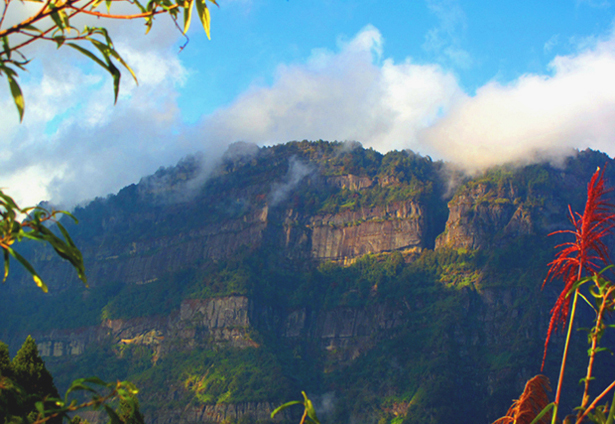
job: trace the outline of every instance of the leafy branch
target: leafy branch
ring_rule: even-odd
[[[586,375],[580,381],[584,386],[584,391],[574,423],[581,424],[587,418],[596,424],[613,424],[615,419],[615,394],[612,403],[598,406],[598,402],[604,398],[615,386],[615,381],[606,388],[590,404],[589,383],[594,380],[594,364],[596,354],[608,349],[598,346],[607,328],[615,326],[605,324],[605,315],[615,312],[615,285],[603,275],[614,266],[610,265],[599,269],[609,263],[608,249],[604,239],[615,227],[615,207],[606,196],[611,190],[605,187],[603,171],[598,168],[588,184],[587,199],[583,214],[575,213],[569,208],[574,229],[554,232],[574,235],[574,240],[556,246],[559,250],[552,262],[543,285],[554,278],[561,278],[565,284],[552,309],[543,358],[543,368],[550,337],[553,331],[567,323],[568,327],[555,397],[554,401],[545,406],[546,398],[543,391],[532,391],[526,399],[533,407],[523,419],[519,421],[519,414],[512,414],[515,404],[506,415],[495,423],[525,423],[534,424],[547,422],[550,414],[552,424],[556,424],[564,375],[574,319],[579,298],[583,299],[595,313],[594,326],[588,331],[589,357]],[[587,284],[591,297],[581,293],[581,288]],[[593,298],[593,304],[588,298]]]
[[[127,69],[138,84],[135,73],[116,50],[106,29],[101,26],[86,26],[81,30],[71,25],[71,20],[79,15],[93,16],[99,19],[144,20],[147,33],[151,29],[155,15],[168,14],[185,36],[189,28],[195,7],[208,38],[210,38],[210,14],[207,1],[218,6],[216,0],[151,0],[143,4],[137,0],[105,0],[106,13],[98,10],[104,0],[25,0],[42,5],[37,12],[10,27],[4,28],[8,9],[14,4],[15,0],[5,0],[0,17],[0,38],[2,45],[0,52],[0,74],[5,76],[21,122],[25,111],[25,102],[23,93],[17,79],[19,72],[26,71],[30,60],[21,52],[24,47],[35,42],[52,42],[59,48],[66,44],[84,55],[108,71],[113,79],[114,99],[117,103],[121,74],[115,61]],[[116,3],[128,4],[133,9],[132,13],[124,14],[112,13],[111,8]],[[180,12],[183,14],[183,29],[177,22]],[[23,6],[24,1],[17,3]]]
[[[58,417],[66,418],[70,421],[70,414],[85,409],[99,410],[102,407],[110,418],[110,424],[123,424],[116,411],[108,404],[113,401],[129,399],[135,396],[139,392],[132,383],[126,381],[122,382],[108,383],[96,377],[89,378],[84,378],[73,381],[66,393],[64,399],[53,399],[49,398],[35,403],[38,415],[33,424],[43,424],[53,418]],[[85,402],[79,403],[73,399],[69,401],[69,394],[79,391],[87,392],[91,394],[91,399]],[[103,394],[95,386],[99,386],[104,390],[108,390],[108,394]],[[53,403],[54,407],[46,409],[45,404]]]
[[[61,258],[65,259],[74,267],[83,283],[87,285],[83,258],[81,253],[62,224],[56,219],[60,215],[66,215],[78,222],[75,217],[65,211],[49,211],[39,206],[20,208],[11,197],[0,190],[0,247],[3,253],[4,263],[4,271],[3,282],[5,282],[9,274],[11,257],[16,260],[31,274],[36,285],[46,292],[48,288],[31,264],[20,254],[14,248],[14,243],[26,240],[33,240],[49,244]],[[55,223],[60,232],[61,237],[57,235],[48,228],[49,223]]]

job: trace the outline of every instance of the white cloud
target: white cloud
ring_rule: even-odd
[[[186,73],[177,56],[177,48],[173,46],[178,37],[178,31],[163,21],[158,21],[151,34],[144,38],[142,24],[122,26],[111,23],[116,48],[138,75],[139,85],[138,89],[127,70],[123,69],[119,103],[114,107],[112,80],[99,66],[70,48],[54,49],[40,48],[30,52],[36,59],[31,68],[32,72],[21,82],[26,101],[26,112],[23,125],[18,123],[17,112],[4,114],[0,118],[4,136],[0,143],[2,151],[11,153],[0,156],[0,179],[8,194],[14,195],[21,204],[30,205],[47,198],[68,208],[78,202],[115,191],[164,165],[169,165],[197,148],[179,140],[175,133],[181,121],[178,107],[176,103],[177,89],[183,82]],[[14,111],[8,92],[5,88],[0,94],[3,110]]]
[[[226,143],[238,140],[268,144],[298,139],[361,140],[365,144],[383,150],[408,147],[415,142],[418,132],[433,122],[460,92],[455,77],[437,65],[417,65],[408,60],[398,65],[388,58],[380,66],[374,63],[382,53],[382,36],[373,26],[367,26],[349,42],[343,45],[339,53],[316,51],[307,64],[279,66],[277,79],[271,87],[253,87],[229,106],[205,118],[201,124],[202,133],[207,134],[206,143]]]
[[[489,82],[470,97],[461,90],[455,77],[438,65],[417,65],[409,59],[402,63],[395,63],[390,59],[376,60],[375,54],[382,56],[383,39],[375,28],[368,26],[337,53],[318,50],[306,64],[280,66],[277,79],[271,86],[252,88],[229,106],[205,118],[200,125],[201,133],[208,135],[204,142],[221,145],[237,140],[268,144],[297,139],[359,140],[365,145],[383,151],[406,148],[458,163],[467,169],[474,170],[509,161],[532,161],[560,157],[570,153],[573,148],[593,147],[614,155],[615,149],[615,38],[602,41],[574,55],[557,57],[552,61],[550,75],[527,74],[508,84]]]
[[[559,44],[559,34],[555,34],[544,44],[543,49],[545,54],[546,54],[550,53],[553,49],[555,47]]]
[[[444,159],[461,162],[468,168],[479,168],[507,161],[530,161],[538,157],[556,157],[568,153],[571,149],[589,147],[601,150],[613,155],[615,151],[615,84],[613,79],[615,74],[615,38],[611,38],[575,55],[557,57],[551,62],[552,76],[528,74],[507,85],[492,82],[479,89],[474,97],[465,96],[451,108],[450,112],[422,134],[422,142]]]
[[[86,62],[76,62],[77,52],[40,51],[38,66],[23,83],[27,104],[25,123],[19,126],[16,113],[0,114],[3,137],[0,141],[0,183],[24,205],[47,199],[68,205],[115,191],[198,150],[206,150],[206,160],[221,154],[230,143],[241,140],[265,145],[299,139],[357,140],[381,151],[408,148],[457,163],[471,170],[513,160],[529,162],[538,158],[558,158],[576,148],[591,147],[615,154],[615,37],[583,45],[574,55],[555,57],[549,75],[527,74],[507,84],[490,82],[470,96],[462,91],[454,74],[437,64],[416,64],[410,58],[397,63],[385,56],[383,38],[377,29],[369,25],[351,39],[340,43],[338,51],[316,49],[305,63],[279,65],[273,85],[252,87],[228,106],[204,117],[198,125],[185,127],[175,98],[187,74],[172,46],[175,39],[167,26],[147,37],[136,37],[143,29],[122,29],[115,43],[141,79],[138,89],[125,71],[120,100],[114,108],[110,78]],[[14,112],[5,84],[0,84],[0,108]]]

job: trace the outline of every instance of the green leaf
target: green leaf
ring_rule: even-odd
[[[48,289],[46,285],[38,275],[30,263],[17,252],[8,246],[6,249],[10,254],[12,256],[19,261],[24,268],[32,275],[33,279],[36,284],[43,292],[47,293]]]
[[[113,78],[114,92],[114,98],[115,98],[114,102],[116,105],[118,99],[120,84],[121,74],[117,67],[111,63],[109,63],[109,68]]]
[[[311,400],[307,399],[306,404],[307,415],[311,420],[313,422],[316,424],[320,424],[320,423],[316,415],[316,413],[312,403]]]
[[[119,79],[121,76],[119,70],[114,66],[110,60],[110,56],[112,56],[122,64],[131,74],[136,83],[138,84],[138,81],[134,72],[130,67],[117,52],[114,48],[112,41],[108,35],[106,29],[101,28],[107,42],[106,44],[94,39],[90,39],[93,45],[102,53],[106,60],[108,65],[108,68],[114,78],[117,76],[118,86],[118,92],[119,90]],[[116,95],[116,102],[117,100],[117,93]]]
[[[89,40],[103,55],[107,63],[105,63],[90,51],[74,43],[66,43],[69,45],[96,62],[97,63],[111,74],[113,78],[114,88],[114,103],[117,103],[117,100],[119,92],[119,87],[121,75],[120,71],[113,64],[109,58],[109,54],[113,54],[114,51],[108,46],[92,38],[88,38]],[[132,73],[132,69],[128,68],[131,73]]]
[[[45,415],[45,410],[44,405],[42,401],[38,401],[36,402],[35,403],[35,407],[40,414],[44,417]]]
[[[110,48],[110,54],[117,60],[129,71],[133,78],[136,84],[138,85],[138,81],[136,76],[132,69],[130,67],[117,52],[114,48]]]
[[[184,8],[184,34],[186,34],[187,33],[190,26],[192,15],[192,11],[195,0],[190,0]]]
[[[4,36],[3,38],[2,36],[2,42],[4,51],[7,57],[7,59],[9,59],[11,58],[11,54],[12,52],[9,46],[8,36]]]
[[[608,417],[606,421],[606,424],[613,424],[614,419],[615,415],[615,407],[612,406],[615,405],[615,392],[613,398],[611,405],[611,408],[609,412]]]
[[[291,406],[299,404],[303,404],[303,402],[299,401],[290,401],[276,408],[271,414],[271,418],[275,418],[273,417],[279,412]]]
[[[12,96],[20,117],[20,122],[22,122],[25,108],[25,104],[22,92],[20,87],[11,73],[5,71],[6,76],[8,81],[11,93]],[[6,70],[11,68],[2,68]]]
[[[61,9],[57,9],[55,5],[51,4],[50,3],[49,8],[55,9],[50,15],[50,16],[58,28],[63,31],[66,29],[70,29],[68,18],[65,11]]]
[[[53,38],[57,45],[57,48],[60,48],[64,43],[66,38],[63,36],[57,35],[59,36],[54,36]]]
[[[566,297],[570,296],[573,292],[575,292],[579,287],[588,282],[593,280],[593,277],[591,276],[589,277],[585,277],[575,282],[568,293],[567,293]]]
[[[146,9],[138,0],[134,0],[134,2],[137,6],[140,9],[141,13],[146,13],[147,10]]]
[[[111,48],[109,45],[109,41],[105,44],[98,40],[93,38],[89,38],[89,41],[98,49],[105,59],[108,65],[110,61],[109,57]],[[100,30],[105,31],[106,30],[102,29]],[[105,35],[104,31],[103,35]]]
[[[98,57],[88,50],[74,43],[67,43],[67,45],[75,49],[83,54],[98,64],[106,70],[109,71],[109,70],[106,64],[98,58]]]
[[[210,34],[210,15],[209,10],[206,4],[206,0],[195,0],[197,12],[205,30],[208,39],[211,39]]]
[[[3,283],[5,283],[7,278],[9,274],[9,263],[10,259],[9,252],[5,249],[3,250],[4,258],[4,274]]]
[[[82,380],[85,382],[108,387],[114,383],[108,383],[101,379],[97,377],[89,377]]]
[[[27,25],[26,25],[21,29],[26,30],[37,32],[41,34],[43,33],[42,31],[33,25],[29,24]]]
[[[62,224],[60,222],[56,222],[56,224],[63,236],[69,246],[73,248],[77,248],[73,241],[69,234]]]

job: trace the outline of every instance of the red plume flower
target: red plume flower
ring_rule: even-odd
[[[602,241],[603,237],[610,232],[615,224],[615,214],[613,210],[613,205],[604,197],[610,190],[606,189],[604,183],[604,172],[598,168],[592,177],[588,185],[587,200],[583,214],[573,213],[569,205],[570,219],[575,229],[558,231],[550,234],[568,233],[574,235],[575,241],[558,245],[555,249],[561,249],[556,255],[555,259],[550,263],[547,275],[543,283],[543,287],[550,280],[561,278],[565,284],[551,311],[551,317],[545,343],[543,360],[541,370],[544,366],[548,343],[552,333],[559,326],[564,327],[567,321],[572,290],[575,282],[582,278],[584,272],[591,275],[596,273],[609,262],[607,245]]]

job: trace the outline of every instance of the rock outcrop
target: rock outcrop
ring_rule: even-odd
[[[278,406],[267,402],[248,402],[236,404],[198,405],[179,410],[163,410],[158,412],[154,415],[146,416],[146,421],[155,424],[166,424],[170,423],[185,424],[207,424],[228,423],[237,422],[241,420],[249,422],[281,422],[282,420],[290,418],[288,414],[283,412],[276,416],[275,420],[271,420],[271,412]]]
[[[314,217],[310,219],[312,257],[319,260],[349,260],[370,253],[376,253],[399,250],[422,249],[425,245],[425,235],[426,231],[423,207],[414,201],[392,203],[387,205],[361,209],[356,211]]]
[[[250,315],[251,303],[246,296],[232,296],[200,300],[187,299],[182,302],[180,309],[166,316],[153,316],[130,319],[105,320],[100,326],[68,330],[55,330],[48,333],[34,334],[42,357],[56,357],[80,355],[87,348],[98,343],[111,341],[112,344],[123,345],[133,344],[149,346],[155,353],[156,358],[172,350],[218,345],[232,346],[236,348],[257,347],[256,343],[250,339],[248,332],[251,325]]]
[[[446,247],[476,249],[489,247],[495,239],[500,238],[506,235],[517,236],[524,234],[529,234],[532,230],[532,223],[522,204],[515,203],[514,193],[504,193],[500,196],[495,197],[488,184],[479,184],[455,195],[449,203],[449,215],[444,233],[439,236],[436,241],[436,248]]]

